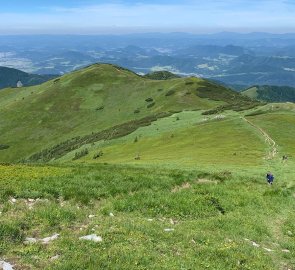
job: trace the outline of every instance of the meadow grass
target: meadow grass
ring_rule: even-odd
[[[184,78],[159,81],[146,79],[119,67],[108,65],[94,65],[42,85],[29,88],[1,90],[0,95],[0,107],[1,145],[10,146],[0,149],[0,162],[16,161],[78,136],[82,143],[73,146],[48,164],[0,165],[0,258],[15,265],[17,269],[218,269],[281,269],[295,269],[295,216],[294,153],[294,104],[270,104],[239,113],[231,110],[223,111],[229,104],[239,109],[250,101],[220,86],[195,78]],[[124,124],[130,128],[128,121],[140,120],[164,112],[166,117],[157,117],[144,125],[135,126],[130,133],[123,130],[120,136],[114,136],[117,125]],[[278,144],[279,153],[271,159],[267,159],[271,147],[259,129],[265,130]],[[115,132],[97,141],[90,140],[83,144],[84,139],[109,128]],[[102,237],[102,242],[80,241],[79,237],[94,233]],[[275,174],[274,186],[267,185],[265,175],[268,170]],[[60,237],[44,245],[41,240],[57,233]],[[40,239],[36,243],[26,244],[26,237]],[[281,161],[283,153],[290,157],[286,163]],[[244,116],[254,124],[245,121]]]
[[[288,179],[278,180],[272,188],[268,186],[260,169],[244,172],[239,170],[225,171],[207,171],[138,167],[123,165],[77,165],[71,166],[47,166],[45,171],[52,170],[52,175],[43,175],[44,167],[27,167],[28,172],[40,170],[40,178],[31,178],[29,173],[25,173],[26,167],[22,167],[23,172],[21,176],[11,171],[14,166],[2,166],[2,171],[8,170],[12,178],[0,177],[0,189],[2,194],[9,190],[9,198],[1,197],[0,253],[3,258],[14,263],[21,269],[182,269],[282,269],[294,267],[295,248],[294,239],[295,232],[294,197],[295,189],[290,177],[295,177],[291,167],[285,167],[283,174],[289,175]],[[60,237],[46,245],[39,243],[27,245],[23,243],[26,237],[42,238],[59,232]],[[102,242],[96,243],[79,240],[79,236],[95,233],[103,238]],[[28,198],[41,198],[29,207]],[[254,247],[250,241],[254,241],[261,247]],[[59,254],[58,260],[50,259]],[[284,253],[282,249],[288,249],[290,253]],[[14,203],[10,202],[11,198],[17,199]],[[165,228],[174,230],[166,232]],[[269,252],[262,248],[274,250]]]
[[[253,120],[253,122],[261,127],[271,135],[273,139],[277,142],[279,149],[281,153],[287,155],[291,158],[295,158],[295,142],[294,138],[295,130],[295,117],[294,113],[278,112],[263,114],[252,117],[249,118]]]
[[[241,118],[241,114],[231,111],[224,112],[221,116],[225,118],[218,119],[220,115],[206,116],[202,115],[202,111],[185,111],[158,120],[154,122],[149,126],[139,128],[134,132],[126,136],[116,139],[96,142],[93,144],[84,145],[81,149],[73,151],[61,158],[56,162],[65,162],[70,161],[74,158],[76,153],[86,148],[90,154],[80,158],[77,162],[96,163],[153,164],[172,164],[175,166],[189,166],[191,167],[214,164],[222,166],[225,164],[228,166],[233,165],[255,166],[264,164],[264,159],[268,150],[268,146],[259,132],[248,124]],[[92,159],[99,151],[103,151],[103,155],[96,159]],[[140,160],[134,159],[139,156]]]

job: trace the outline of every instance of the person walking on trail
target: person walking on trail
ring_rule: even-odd
[[[272,173],[270,172],[269,171],[266,175],[266,178],[269,185],[272,185],[274,180],[274,177]]]

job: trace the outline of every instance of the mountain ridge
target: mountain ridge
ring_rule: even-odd
[[[266,102],[295,102],[295,88],[293,87],[285,86],[263,85],[255,85],[251,87],[246,89],[241,92],[242,94],[251,98]]]
[[[0,137],[1,143],[11,146],[3,154],[7,154],[6,158],[2,155],[2,162],[7,158],[11,161],[17,156],[24,158],[39,151],[78,136],[85,136],[105,130],[117,125],[121,125],[130,121],[143,119],[155,114],[188,110],[210,110],[216,108],[220,111],[227,109],[242,109],[258,105],[250,99],[224,87],[199,78],[179,78],[168,80],[153,80],[144,78],[131,71],[114,65],[104,64],[95,64],[47,82],[37,86],[21,88],[17,90],[13,89],[5,89],[0,92],[0,118],[1,132]]]
[[[57,75],[44,75],[30,74],[17,69],[0,66],[0,91],[2,87],[3,88],[12,87],[17,87],[17,82],[19,81],[21,82],[23,86],[30,86],[37,85],[57,77]]]

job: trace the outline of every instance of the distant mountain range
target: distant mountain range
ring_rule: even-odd
[[[282,34],[256,33],[244,34],[224,32],[210,35],[198,35],[182,33],[153,33],[125,35],[75,36],[27,36],[20,38],[16,36],[0,36],[0,66],[4,66],[22,70],[28,73],[35,73],[44,75],[53,74],[62,75],[98,62],[114,64],[125,67],[137,73],[142,75],[158,71],[168,71],[181,76],[193,76],[205,78],[223,83],[227,85],[239,85],[240,90],[255,85],[274,85],[295,87],[295,34]]]
[[[30,74],[16,69],[4,67],[0,67],[0,89],[2,88],[13,87],[17,87],[17,83],[21,81],[21,85],[26,86],[31,86],[40,84],[58,76],[54,75],[42,75]]]

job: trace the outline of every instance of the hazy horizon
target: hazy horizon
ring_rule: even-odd
[[[83,1],[79,0],[69,1],[46,0],[42,1],[30,0],[25,2],[18,0],[13,0],[1,4],[0,19],[0,34],[76,34],[80,35],[121,34],[159,32],[165,33],[170,32],[183,32],[197,34],[208,34],[222,32],[230,32],[247,33],[252,32],[285,33],[295,32],[295,19],[293,15],[295,10],[295,0],[264,0],[260,1],[230,0],[222,1],[218,0],[204,1],[194,1],[190,0],[180,1],[170,1],[164,0],[154,1],[138,0],[118,1],[101,1],[91,0]]]
[[[225,31],[199,32],[177,31],[151,31],[153,30],[147,31],[128,31],[128,29],[124,29],[124,31],[118,32],[111,32],[107,30],[103,32],[93,33],[50,33],[21,33],[15,32],[17,33],[0,33],[0,36],[75,36],[79,36],[83,37],[84,36],[110,36],[145,35],[166,35],[179,34],[188,35],[203,36],[226,35],[226,34],[241,35],[263,34],[268,35],[295,35],[295,30],[287,32],[255,31],[241,32],[243,31]]]

